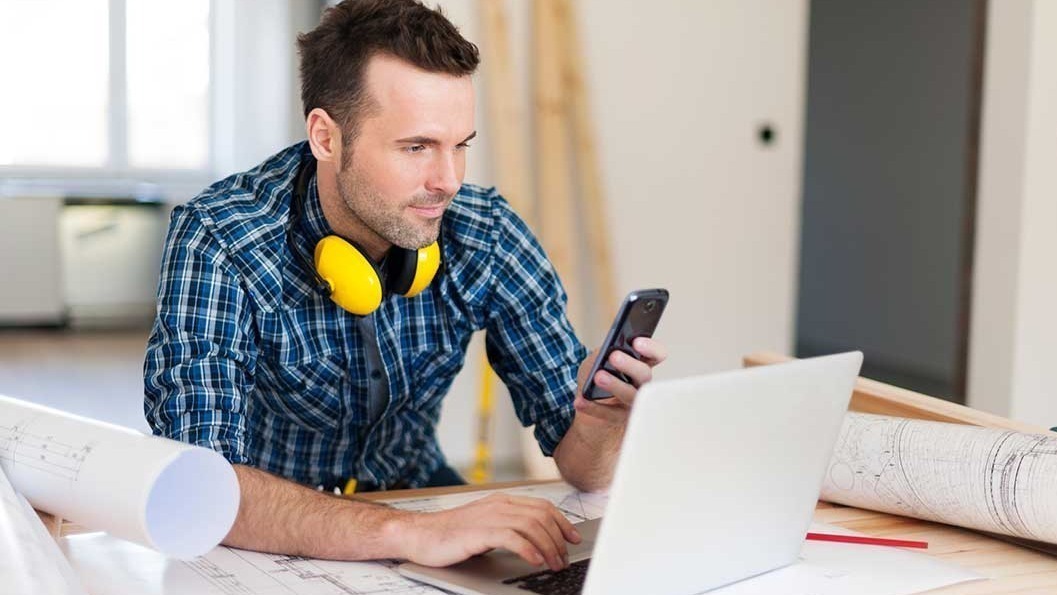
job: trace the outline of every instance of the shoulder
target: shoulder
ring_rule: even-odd
[[[229,252],[234,253],[261,244],[267,244],[284,236],[294,184],[305,149],[304,143],[298,143],[270,157],[252,169],[234,174],[213,184],[188,202],[174,210],[174,217],[192,217]]]
[[[465,183],[454,198],[443,218],[440,242],[443,255],[443,282],[437,286],[445,300],[458,312],[468,316],[478,328],[483,325],[485,308],[494,284],[494,249],[504,221],[516,216],[495,188],[487,188]]]
[[[531,234],[520,217],[494,187],[487,188],[472,184],[463,184],[445,215],[444,240],[464,248],[492,250],[500,236],[514,232],[520,235]]]
[[[544,252],[528,226],[496,189],[464,183],[445,215],[441,239],[446,276],[453,290],[465,303],[483,308],[490,303],[497,284],[535,284],[525,279],[537,275],[549,267]]]

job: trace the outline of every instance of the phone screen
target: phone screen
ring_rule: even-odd
[[[607,361],[613,351],[622,351],[641,361],[641,356],[632,348],[632,342],[639,337],[652,337],[668,301],[669,295],[668,290],[657,288],[632,291],[624,300],[618,312],[588,376],[583,389],[584,397],[593,400],[613,397],[612,393],[595,385],[594,377],[598,370],[604,370],[625,382],[631,382],[626,376],[613,368]]]

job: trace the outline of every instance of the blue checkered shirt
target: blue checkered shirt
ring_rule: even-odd
[[[509,389],[520,423],[534,426],[542,452],[550,455],[572,422],[577,367],[587,354],[566,317],[566,296],[553,267],[528,227],[495,191],[464,184],[444,217],[441,229],[442,268],[427,290],[412,299],[390,295],[371,316],[383,370],[371,369],[360,318],[346,312],[316,290],[313,277],[290,250],[298,249],[309,258],[315,241],[332,232],[323,215],[314,178],[308,186],[303,217],[287,242],[293,188],[300,164],[312,156],[303,142],[280,152],[252,170],[221,180],[173,212],[162,263],[157,312],[145,357],[145,416],[156,434],[220,451],[231,463],[251,465],[311,486],[353,477],[383,485],[419,486],[446,463],[435,433],[442,400],[462,366],[472,333],[485,328],[487,353],[493,367]],[[369,395],[371,376],[388,389],[388,402],[373,412]]]

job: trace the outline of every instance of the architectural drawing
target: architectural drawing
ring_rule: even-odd
[[[194,561],[184,563],[197,574],[208,581],[218,595],[289,593],[303,593],[312,595],[349,594],[423,595],[444,592],[400,576],[396,571],[392,562],[333,562],[252,552],[219,546],[212,552]],[[604,504],[597,496],[582,494],[569,486],[558,483],[504,490],[507,494],[543,498],[553,502],[572,522],[600,517]],[[487,496],[491,491],[394,500],[387,503],[397,508],[422,512],[433,512],[457,507]]]
[[[189,559],[212,550],[231,527],[238,509],[239,487],[233,468],[219,453],[205,448],[157,437],[28,402],[0,395],[0,466],[15,490],[36,508],[150,547],[175,557]]]
[[[8,425],[0,421],[0,458],[6,464],[27,466],[63,479],[76,481],[84,462],[93,450],[95,443],[81,444],[77,445],[59,440],[53,435],[33,432],[29,421],[24,420]]]
[[[354,594],[389,595],[430,595],[444,592],[400,577],[391,562],[336,562],[257,553],[222,546],[193,561],[181,562],[168,559],[154,551],[101,534],[66,537],[64,547],[93,595],[122,595],[128,593],[164,593],[174,595],[342,595]],[[789,593],[795,595],[842,595],[848,593],[871,595],[917,592],[980,577],[941,560],[897,548],[840,547],[844,544],[806,542],[801,562],[748,581],[742,581],[717,592],[725,594]],[[515,495],[543,497],[557,504],[569,518],[584,516],[593,517],[605,507],[605,495],[579,493],[566,484],[557,483],[502,490]],[[397,500],[390,503],[404,510],[435,511],[455,507],[485,496],[489,492]],[[813,526],[816,531],[847,532],[839,527]]]
[[[303,593],[312,595],[349,594],[422,595],[444,592],[400,576],[396,571],[392,562],[335,562],[253,552],[221,546],[203,557],[183,563],[211,586],[210,594],[225,595],[288,593]],[[600,517],[605,505],[604,496],[581,493],[566,484],[552,483],[501,491],[511,495],[536,497],[550,500],[573,522]],[[428,497],[392,500],[386,503],[396,508],[421,512],[435,512],[463,505],[493,493],[488,491]]]
[[[502,490],[456,494],[434,497],[399,499],[387,501],[389,505],[402,509],[423,512],[431,512],[458,507],[498,491],[511,495],[541,498],[551,501],[572,523],[603,517],[607,497],[603,494],[591,494],[580,492],[565,483],[547,483],[542,484]]]
[[[261,553],[220,546],[200,557],[187,561],[167,560],[156,552],[100,534],[74,536],[66,539],[65,549],[94,595],[115,595],[133,592],[152,592],[144,585],[163,585],[165,593],[204,595],[430,595],[444,592],[400,576],[393,561],[359,562],[341,562]],[[566,484],[554,483],[503,490],[507,494],[544,498],[554,503],[574,522],[583,517],[598,518],[604,508],[605,496],[582,494]],[[491,492],[477,492],[395,500],[387,503],[398,508],[423,512],[450,509],[486,496]]]
[[[199,592],[220,595],[277,594],[346,595],[384,594],[389,595],[423,595],[443,592],[402,577],[394,569],[395,564],[390,562],[338,562],[289,556],[265,554],[220,546],[208,555],[183,563],[208,584],[208,590]]]
[[[64,539],[63,548],[89,592],[95,595],[126,595],[132,593],[164,593],[171,595],[429,595],[444,593],[401,577],[396,571],[392,562],[340,562],[261,553],[220,546],[203,556],[187,561],[174,560],[155,551],[102,533],[69,536]]]
[[[822,490],[822,498],[827,501],[1041,541],[1057,542],[1057,498],[1053,498],[1057,485],[1057,437],[953,424],[896,418],[848,412]]]

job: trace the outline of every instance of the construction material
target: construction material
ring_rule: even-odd
[[[530,175],[524,116],[516,98],[507,19],[504,0],[479,0],[479,12],[482,25],[487,112],[495,146],[496,177],[500,190],[523,219],[534,229],[562,281],[568,300],[567,313],[574,327],[586,338],[605,331],[619,301],[614,282],[601,177],[591,123],[582,57],[573,4],[570,0],[535,0],[531,4],[532,28],[532,111],[535,178]],[[484,442],[491,428],[491,420],[480,417],[492,408],[484,402],[487,383],[494,382],[494,375],[487,371],[482,374],[478,404],[477,445],[472,478],[488,478],[484,470],[490,463],[490,446]],[[530,478],[552,478],[558,475],[554,463],[540,454],[530,429],[522,435],[523,459]]]
[[[531,179],[529,173],[524,112],[517,100],[514,81],[514,66],[511,54],[509,24],[504,6],[506,0],[479,0],[479,9],[483,32],[483,42],[482,47],[486,105],[490,140],[494,145],[493,156],[497,186],[504,197],[518,214],[531,226],[536,219],[532,198]]]
[[[537,190],[539,213],[539,235],[549,258],[558,272],[569,298],[568,314],[575,328],[583,321],[583,296],[577,269],[577,252],[575,246],[577,217],[573,202],[572,163],[568,133],[570,123],[567,92],[563,71],[562,44],[555,41],[567,26],[568,14],[563,13],[563,3],[558,0],[537,0],[532,3],[534,58],[534,89]]]
[[[595,306],[588,310],[595,316],[590,322],[595,331],[605,329],[615,313],[619,302],[614,280],[608,230],[608,223],[602,184],[602,178],[590,114],[589,99],[586,88],[584,62],[572,0],[557,0],[560,6],[559,12],[562,16],[558,40],[561,47],[563,81],[566,85],[567,105],[572,126],[572,143],[576,166],[576,179],[581,199],[581,218],[591,264],[590,269]]]
[[[849,409],[856,412],[973,425],[984,427],[999,428],[1028,433],[1047,433],[1046,428],[1020,422],[912,391],[865,378],[860,377],[856,382]],[[770,352],[760,352],[746,356],[743,361],[745,366],[766,365],[790,361],[795,358]]]

